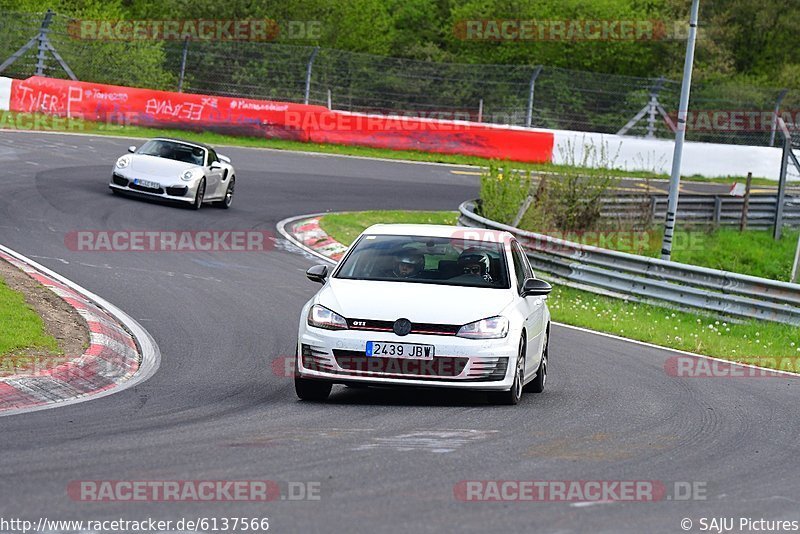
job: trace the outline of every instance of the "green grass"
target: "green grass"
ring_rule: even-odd
[[[729,227],[707,232],[702,230],[677,232],[672,258],[674,261],[778,280],[789,281],[796,248],[800,231],[785,229],[780,240],[774,242],[771,230],[748,230],[743,233]],[[652,247],[646,254],[657,258],[660,254],[662,232],[660,229],[650,241]]]
[[[58,352],[59,348],[56,340],[45,332],[45,326],[40,316],[27,305],[22,294],[9,288],[0,277],[0,356],[5,356],[27,349],[42,349],[51,352]]]
[[[458,218],[458,212],[424,211],[366,211],[362,212],[341,213],[326,215],[319,222],[324,231],[338,241],[348,245],[366,228],[374,224],[385,223],[402,223],[455,225]]]
[[[554,321],[617,335],[658,345],[716,357],[729,360],[776,357],[796,357],[800,362],[800,329],[793,326],[769,322],[751,322],[736,324],[720,319],[672,310],[652,305],[637,303],[600,295],[564,286],[555,286],[547,302]]]
[[[417,151],[397,150],[356,146],[312,143],[258,137],[236,136],[208,131],[196,131],[177,129],[151,128],[132,125],[126,126],[117,124],[99,123],[74,119],[69,122],[62,120],[63,124],[53,120],[47,116],[43,116],[39,130],[131,137],[149,138],[159,136],[178,137],[217,146],[231,146],[265,148],[292,151],[298,151],[388,159],[392,159],[482,167],[487,167],[496,160],[478,157],[454,154],[440,154]],[[546,163],[537,164],[533,163],[511,162],[511,166],[516,169],[558,173],[569,166]],[[0,111],[0,129],[17,127],[21,129],[32,128],[24,123],[17,125],[14,118],[18,115],[35,116],[40,114],[7,112]],[[669,179],[669,175],[643,171],[632,171],[616,170],[613,175],[625,178]],[[693,181],[728,183],[745,180],[742,176],[736,177],[708,178],[694,175],[682,179]],[[775,185],[777,182],[764,178],[754,177],[752,184],[757,185]],[[582,173],[593,174],[600,171],[590,168],[583,168]]]
[[[761,364],[768,367],[775,367],[776,363],[765,358],[790,357],[800,359],[800,331],[797,327],[775,323],[754,321],[738,324],[716,318],[673,310],[658,306],[631,302],[556,284],[547,301],[554,321],[668,347],[730,360]],[[320,221],[322,228],[335,239],[347,245],[368,225],[380,222],[389,223],[404,222],[453,224],[455,212],[432,212],[374,211],[324,215]]]

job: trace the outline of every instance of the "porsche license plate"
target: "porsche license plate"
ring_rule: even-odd
[[[432,360],[434,356],[434,345],[428,345],[401,343],[394,343],[369,341],[366,345],[366,356],[371,357],[403,358],[407,359]]]
[[[143,187],[153,189],[158,189],[161,187],[159,183],[146,180],[138,179],[134,179],[134,184]]]

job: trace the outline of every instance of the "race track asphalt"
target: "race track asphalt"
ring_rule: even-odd
[[[680,521],[708,517],[800,520],[800,437],[798,433],[799,382],[790,378],[675,378],[663,369],[672,353],[561,327],[553,327],[548,390],[542,395],[526,395],[518,407],[491,407],[482,393],[336,388],[327,404],[298,402],[290,379],[273,372],[272,361],[292,354],[300,307],[318,288],[303,272],[315,262],[279,241],[270,252],[81,252],[65,247],[65,234],[77,230],[160,230],[259,229],[275,233],[275,223],[288,216],[325,211],[373,209],[452,209],[478,193],[477,177],[450,173],[449,167],[225,147],[237,170],[236,200],[231,211],[206,207],[199,212],[111,195],[106,186],[113,162],[132,141],[117,138],[0,132],[0,242],[60,273],[125,310],[152,334],[161,349],[162,365],[154,377],[135,388],[99,400],[0,419],[0,517],[93,520],[123,518],[269,517],[273,532],[681,532]],[[231,502],[76,502],[66,493],[69,482],[83,480],[200,480],[318,481],[322,493],[319,501]],[[462,480],[646,480],[663,482],[671,494],[674,482],[700,484],[706,500],[577,504],[562,502],[461,502],[454,497],[454,486]]]

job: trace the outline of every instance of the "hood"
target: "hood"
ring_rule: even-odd
[[[408,318],[411,322],[461,325],[499,314],[514,300],[510,289],[477,288],[408,282],[362,281],[332,278],[319,293],[317,299],[318,303],[348,318],[394,321],[399,318]]]
[[[198,166],[194,164],[154,156],[135,154],[131,154],[131,162],[125,170],[143,177],[147,176],[177,179],[182,172],[189,169],[197,168]]]

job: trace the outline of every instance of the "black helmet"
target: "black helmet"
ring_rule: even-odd
[[[424,269],[425,260],[423,255],[413,250],[402,250],[396,255],[395,259],[393,271],[397,276],[406,277],[416,274]],[[403,266],[409,267],[413,267],[413,269],[409,271],[404,271]]]
[[[480,266],[480,273],[475,272],[469,273],[465,270],[465,274],[487,275],[490,271],[491,262],[488,254],[478,249],[466,249],[460,255],[458,261],[459,267],[466,269],[472,266],[476,265]]]

